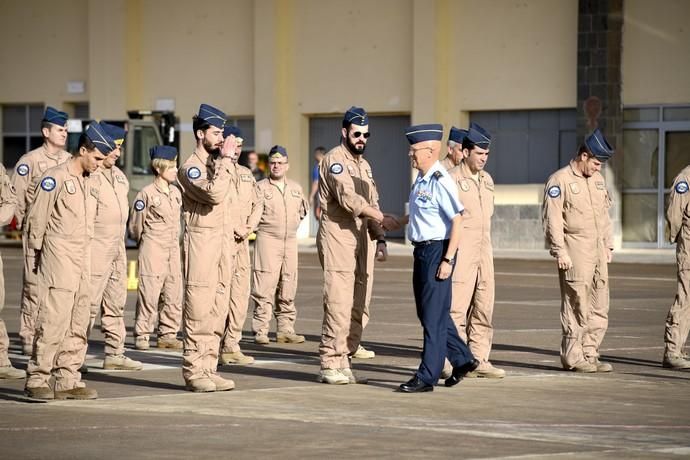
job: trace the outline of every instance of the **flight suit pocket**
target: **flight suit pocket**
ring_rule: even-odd
[[[192,286],[208,286],[215,285],[217,281],[222,238],[218,238],[219,232],[216,236],[211,229],[188,229],[186,237],[187,239],[185,247],[186,249],[185,257],[186,261],[185,271],[187,285]]]
[[[191,227],[210,228],[218,227],[221,224],[222,214],[217,212],[213,213],[213,207],[202,203],[196,202],[194,205],[194,209],[190,216],[190,220],[189,224]]]
[[[56,229],[58,234],[59,233],[66,236],[70,236],[74,234],[76,230],[80,227],[84,220],[84,216],[78,214],[79,210],[83,209],[83,207],[76,199],[70,199],[70,195],[59,197],[59,208],[60,210],[59,229]]]

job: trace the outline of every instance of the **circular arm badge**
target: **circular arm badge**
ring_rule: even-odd
[[[45,191],[49,192],[55,189],[56,185],[56,180],[52,177],[49,176],[44,178],[41,182],[41,188]]]
[[[335,163],[330,166],[330,172],[337,175],[338,174],[342,173],[343,169],[343,168],[342,164],[338,163]]]
[[[558,198],[561,194],[561,190],[559,186],[553,186],[549,188],[547,194],[552,198]]]
[[[191,167],[187,172],[187,177],[193,180],[197,179],[201,176],[201,172],[199,168],[195,167]]]
[[[145,204],[143,200],[136,200],[134,204],[134,207],[136,211],[141,211],[145,208]]]
[[[20,164],[17,168],[16,170],[18,175],[22,176],[26,176],[29,172],[29,166],[26,164]]]
[[[681,181],[677,183],[675,187],[675,191],[679,194],[683,194],[687,193],[690,187],[689,188],[688,182],[684,181]]]

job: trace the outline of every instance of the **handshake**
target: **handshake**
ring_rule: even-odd
[[[381,219],[381,224],[384,230],[389,231],[394,231],[400,229],[404,224],[403,220],[398,216],[391,214],[384,213],[382,221]]]

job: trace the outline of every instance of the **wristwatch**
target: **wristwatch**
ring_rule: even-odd
[[[444,257],[443,256],[442,261],[447,263],[454,266],[455,260],[454,258],[450,258]]]
[[[382,244],[387,246],[386,240],[379,239],[378,241],[377,239],[377,244]]]

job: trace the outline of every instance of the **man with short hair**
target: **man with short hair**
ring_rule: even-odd
[[[254,178],[257,182],[265,178],[266,176],[259,166],[259,156],[257,152],[252,151],[247,154],[247,166],[250,170]]]
[[[182,196],[185,223],[184,238],[184,265],[185,291],[183,313],[184,346],[183,361],[183,376],[188,390],[195,392],[231,391],[235,386],[233,381],[219,376],[217,372],[219,346],[227,315],[227,295],[231,282],[229,277],[232,253],[231,203],[235,196],[231,189],[232,181],[232,157],[235,153],[235,138],[232,134],[224,140],[223,133],[226,118],[224,112],[207,104],[201,104],[198,114],[193,120],[193,129],[196,141],[196,149],[178,171],[178,180],[183,189]]]
[[[662,366],[667,368],[678,369],[690,369],[690,362],[684,354],[683,349],[690,330],[690,236],[690,222],[688,215],[690,172],[690,166],[686,166],[674,179],[669,198],[669,202],[666,213],[666,219],[669,226],[669,241],[676,244],[677,278],[677,291],[675,299],[667,315],[665,327],[664,341],[665,345]]]
[[[459,335],[450,315],[452,289],[451,280],[460,238],[464,208],[458,197],[457,187],[439,161],[443,128],[441,124],[424,124],[407,127],[405,134],[410,144],[409,156],[413,167],[419,171],[409,196],[409,215],[399,220],[397,226],[408,223],[408,238],[414,247],[413,286],[417,315],[423,328],[423,340],[422,361],[413,378],[399,386],[399,392],[416,393],[432,391],[441,374],[445,359],[449,360],[453,367],[451,374],[444,382],[447,387],[453,386],[460,382],[467,373],[476,369],[479,363]],[[385,228],[391,228],[387,219]]]
[[[459,198],[464,207],[462,232],[460,234],[459,250],[452,280],[452,298],[451,315],[460,336],[466,342],[473,354],[480,362],[476,370],[468,374],[469,377],[504,378],[505,371],[494,367],[489,360],[493,336],[493,326],[492,321],[495,293],[493,254],[491,238],[491,219],[494,208],[494,183],[490,175],[484,169],[489,156],[491,135],[478,124],[472,123],[460,143],[462,159],[458,165],[447,171],[458,187]]]
[[[89,294],[91,245],[98,202],[99,189],[93,187],[89,176],[94,173],[107,155],[117,148],[115,143],[98,122],[90,124],[80,138],[77,152],[67,162],[49,169],[44,173],[36,190],[35,199],[26,217],[25,228],[28,249],[34,251],[40,288],[40,304],[31,359],[28,364],[25,392],[28,397],[39,399],[96,399],[97,391],[84,387],[79,369],[83,362],[86,349],[90,310]],[[54,388],[50,387],[51,376],[55,378]]]
[[[608,143],[599,129],[595,129],[586,139],[568,165],[552,174],[546,182],[543,203],[543,227],[551,255],[556,258],[560,282],[562,339],[560,353],[563,369],[578,372],[612,372],[612,365],[599,361],[599,349],[608,326],[609,294],[608,265],[612,259],[613,246],[612,227],[609,211],[611,200],[603,177],[600,172],[602,165],[613,155],[613,149]]]
[[[320,219],[321,209],[318,196],[319,184],[319,173],[320,165],[324,157],[326,150],[323,146],[319,146],[314,149],[314,164],[312,168],[311,179],[311,185],[309,197],[309,202],[314,211],[314,216],[317,221]]]
[[[63,163],[70,158],[70,154],[64,150],[66,146],[67,136],[66,124],[68,117],[66,113],[49,106],[45,111],[41,126],[41,131],[44,141],[42,146],[25,154],[18,160],[12,179],[12,184],[16,191],[17,199],[15,214],[17,221],[17,229],[23,229],[25,217],[33,202],[37,185],[40,178],[46,170]],[[22,350],[25,355],[31,355],[35,331],[36,317],[38,313],[38,279],[34,269],[37,263],[34,257],[34,251],[27,248],[27,237],[24,232],[22,236],[24,259],[23,286],[20,313],[20,328],[19,333],[22,343]]]
[[[126,332],[124,320],[124,310],[127,298],[127,258],[125,244],[125,233],[129,210],[128,201],[129,183],[123,172],[116,166],[127,132],[120,127],[102,122],[100,124],[108,135],[114,140],[116,148],[106,156],[100,167],[90,178],[91,187],[98,190],[98,210],[94,224],[94,233],[91,252],[91,311],[89,325],[89,334],[93,328],[97,316],[101,314],[101,329],[104,336],[104,355],[103,368],[111,370],[142,370],[143,364],[124,355]]]
[[[379,196],[370,166],[363,156],[370,133],[368,115],[363,108],[353,106],[345,113],[342,124],[340,145],[328,152],[321,163],[319,181],[319,195],[322,211],[317,239],[317,245],[320,262],[324,271],[324,313],[321,342],[319,348],[321,368],[317,381],[329,384],[367,383],[365,379],[356,377],[351,370],[351,358],[361,347],[361,335],[368,321],[375,253],[381,252],[384,261],[387,254],[384,229],[380,226],[383,219],[378,202]]]
[[[233,196],[232,207],[232,221],[233,229],[231,233],[233,240],[232,262],[228,280],[230,281],[229,294],[229,302],[227,323],[221,344],[220,364],[238,364],[245,365],[254,363],[254,358],[246,355],[241,351],[240,342],[249,304],[251,275],[251,264],[248,238],[257,222],[250,223],[249,220],[259,200],[254,178],[250,170],[246,167],[238,164],[238,160],[242,150],[243,139],[241,130],[235,126],[226,126],[224,130],[224,137],[234,136],[237,143],[235,150],[231,155],[230,173],[232,178],[231,187]]]
[[[296,308],[294,302],[297,287],[298,273],[298,259],[297,230],[302,220],[308,212],[309,205],[298,183],[287,178],[286,174],[289,169],[287,150],[283,146],[277,145],[271,148],[268,157],[270,176],[257,184],[259,201],[250,219],[250,223],[256,230],[256,238],[254,250],[251,297],[255,303],[252,325],[256,344],[269,344],[268,334],[272,310],[276,319],[276,342],[281,343],[303,343],[306,337],[295,333]]]
[[[460,129],[453,126],[450,130],[447,143],[447,156],[441,161],[441,165],[448,171],[460,164],[463,158],[463,149],[462,145],[464,140],[468,133],[468,130]]]

